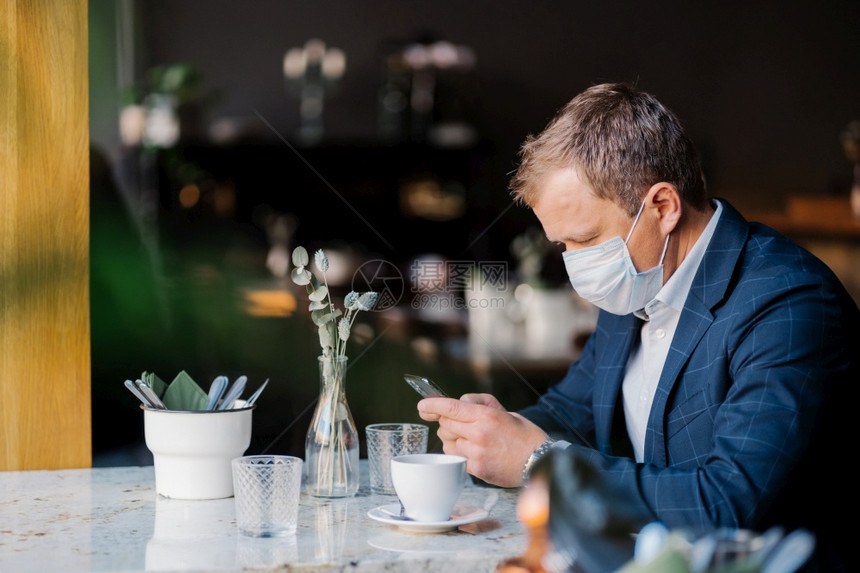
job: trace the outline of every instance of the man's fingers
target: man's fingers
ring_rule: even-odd
[[[440,416],[432,412],[419,411],[419,415],[422,419],[426,421],[435,422],[439,420]]]
[[[479,404],[472,404],[451,398],[433,397],[420,400],[417,406],[419,414],[424,420],[430,420],[427,416],[436,416],[436,421],[440,417],[448,418],[465,422],[471,422],[477,420],[486,406]]]
[[[437,436],[444,442],[449,441],[456,441],[457,439],[462,437],[461,434],[455,433],[445,426],[440,426],[437,432]]]
[[[467,472],[470,456],[473,452],[470,442],[468,440],[460,438],[460,439],[449,441],[443,441],[443,450],[445,454],[462,456],[467,458]]]
[[[458,420],[452,418],[442,417],[439,421],[439,432],[443,432],[443,435],[451,439],[464,438],[468,441],[473,443],[482,445],[487,444],[490,440],[501,428],[497,423],[486,419],[479,423]]]
[[[484,405],[501,411],[505,411],[505,409],[493,395],[485,393],[468,393],[461,396],[460,400],[467,403]]]

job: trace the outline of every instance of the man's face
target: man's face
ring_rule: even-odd
[[[574,250],[596,245],[616,237],[626,238],[630,230],[633,220],[619,205],[607,199],[598,198],[586,183],[580,179],[574,168],[559,168],[548,173],[545,177],[533,209],[549,241],[563,246],[565,251]],[[663,244],[648,238],[660,236],[648,222],[644,212],[628,243],[628,250],[637,269],[649,268],[657,263]],[[641,252],[639,258],[633,253]]]
[[[631,220],[619,206],[608,200],[596,197],[587,184],[580,179],[575,169],[570,168],[552,170],[546,175],[533,208],[534,213],[540,221],[547,237],[551,242],[562,245],[566,251],[596,245],[618,236],[625,239],[630,227]]]

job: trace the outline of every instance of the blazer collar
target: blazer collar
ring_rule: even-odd
[[[697,301],[706,308],[710,310],[723,299],[749,234],[749,224],[738,211],[723,199],[718,199],[724,208],[722,214],[695,277],[685,305],[685,309]]]
[[[724,200],[720,200],[723,206],[723,212],[695,277],[679,320],[674,338],[663,368],[649,418],[645,447],[645,462],[666,465],[664,426],[667,400],[678,379],[679,374],[713,320],[711,309],[723,300],[749,234],[748,222]]]

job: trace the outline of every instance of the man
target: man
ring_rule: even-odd
[[[830,270],[812,255],[769,228],[747,221],[724,200],[708,200],[698,156],[675,115],[650,95],[623,84],[604,84],[589,88],[569,102],[537,137],[529,137],[521,149],[521,164],[510,185],[516,201],[532,209],[550,240],[564,247],[563,259],[574,290],[601,309],[594,334],[564,378],[529,408],[512,414],[488,394],[467,394],[459,400],[432,397],[418,403],[421,418],[437,422],[445,453],[465,455],[469,473],[492,484],[509,487],[523,484],[534,461],[552,447],[574,448],[586,454],[609,485],[629,493],[660,522],[698,534],[722,526],[764,530],[773,525],[810,528],[818,535],[818,546],[829,555],[838,530],[825,516],[847,502],[847,472],[839,461],[853,451],[839,449],[848,428],[844,413],[849,385],[858,383],[858,309]]]

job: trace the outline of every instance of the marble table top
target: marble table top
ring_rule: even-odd
[[[233,498],[204,501],[187,501],[164,498],[155,493],[153,466],[65,470],[0,472],[0,573],[56,572],[205,571],[278,570],[300,571],[481,572],[492,572],[502,560],[522,554],[528,543],[527,531],[516,519],[517,490],[491,488],[468,484],[457,504],[477,506],[490,512],[487,518],[445,533],[416,533],[370,519],[366,513],[373,508],[397,502],[396,497],[370,493],[367,481],[366,460],[362,460],[362,485],[354,498],[329,500],[301,494],[298,532],[290,537],[261,539],[243,536],[236,530]]]

